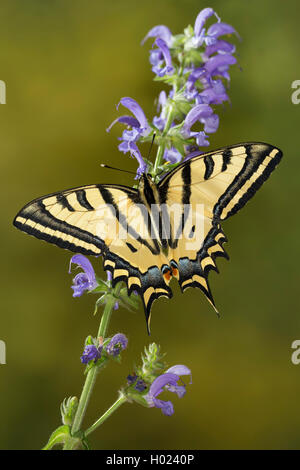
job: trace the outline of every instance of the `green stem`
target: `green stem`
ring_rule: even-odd
[[[71,434],[73,435],[80,430],[81,424],[84,417],[89,400],[95,383],[97,374],[99,369],[98,367],[92,367],[88,373],[85,381],[77,409],[72,427]],[[112,297],[107,300],[101,320],[97,336],[97,338],[101,337],[105,337],[111,315],[116,300]],[[63,450],[67,450],[67,446],[65,446]]]
[[[162,160],[165,148],[165,143],[161,143],[158,148],[158,149],[153,169],[154,178],[156,176],[157,172]],[[173,107],[174,106],[170,105],[165,126],[163,131],[162,133],[162,137],[166,136],[171,126],[173,119]]]
[[[128,400],[127,399],[125,395],[120,395],[120,397],[115,402],[99,419],[91,426],[85,431],[85,436],[87,436],[91,433],[97,428],[101,425],[102,425],[105,420],[114,412],[124,403]]]

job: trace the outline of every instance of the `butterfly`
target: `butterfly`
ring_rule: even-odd
[[[86,255],[102,256],[104,269],[111,272],[113,287],[120,281],[126,282],[129,296],[133,291],[140,295],[143,302],[148,330],[150,331],[151,308],[154,300],[162,296],[173,297],[169,285],[172,278],[177,278],[182,291],[190,287],[200,288],[217,312],[208,281],[208,275],[211,270],[218,271],[215,259],[220,256],[229,258],[222,245],[227,241],[221,226],[222,222],[240,210],[270,175],[282,158],[282,152],[274,146],[264,143],[253,142],[238,144],[195,156],[183,162],[167,174],[156,184],[149,174],[142,174],[136,188],[112,184],[97,184],[79,187],[43,196],[27,204],[15,217],[14,224],[18,229],[62,248]]]

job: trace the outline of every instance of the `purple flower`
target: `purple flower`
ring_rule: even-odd
[[[71,287],[73,290],[73,297],[78,297],[82,295],[86,290],[91,291],[97,287],[97,283],[94,270],[92,265],[88,259],[84,255],[78,254],[72,257],[70,261],[69,274],[71,271],[71,267],[72,263],[76,264],[84,270],[84,272],[79,273],[75,276],[73,280],[73,284]]]
[[[197,81],[197,80],[202,79],[202,82],[207,83],[208,83],[207,78],[207,73],[204,67],[199,67],[192,70],[186,82],[185,95],[188,100],[193,100],[197,97],[198,93],[198,91],[195,85]]]
[[[157,76],[161,77],[172,74],[174,70],[172,63],[171,55],[167,43],[163,39],[157,38],[154,44],[160,49],[155,49],[150,52],[150,62],[152,65],[152,70]]]
[[[109,355],[118,356],[121,351],[122,350],[126,349],[128,342],[128,341],[125,335],[121,333],[117,333],[119,334],[114,335],[110,342],[109,343],[106,347],[106,350]]]
[[[161,110],[161,113],[159,117],[155,116],[153,119],[153,124],[161,131],[163,131],[166,123],[165,108],[165,107],[167,100],[167,96],[165,90],[161,91],[159,95],[158,102],[157,111]]]
[[[235,33],[238,37],[238,34],[234,28],[230,25],[219,21],[219,22],[214,24],[210,26],[207,32],[207,39],[208,37],[207,45],[210,45],[215,43],[217,39],[221,36]]]
[[[218,79],[220,80],[211,80],[210,86],[206,88],[196,96],[196,103],[199,104],[204,104],[202,103],[211,104],[220,104],[225,101],[228,101],[229,99],[224,86],[222,80]]]
[[[131,128],[124,130],[121,138],[118,139],[122,141],[118,146],[119,150],[125,153],[130,152],[131,156],[135,157],[139,164],[137,172],[137,177],[141,176],[142,173],[146,172],[147,166],[141,155],[136,143],[141,137],[146,137],[151,131],[151,130],[146,117],[142,109],[135,100],[129,97],[123,97],[117,107],[121,104],[134,114],[135,117],[125,115],[118,118],[107,128],[107,132],[109,132],[112,126],[117,122],[123,123]]]
[[[212,8],[205,8],[199,13],[196,19],[194,27],[194,32],[195,38],[194,43],[196,47],[198,47],[202,44],[204,40],[208,40],[205,36],[205,32],[204,25],[209,17],[215,15],[217,19],[219,22],[221,21],[217,14],[216,14]]]
[[[173,373],[179,376],[184,375],[190,375],[190,384],[192,384],[192,377],[190,369],[186,366],[181,364],[179,365],[172,366],[168,369],[167,369],[166,373]]]
[[[155,379],[151,385],[148,393],[145,397],[150,407],[154,407],[161,408],[162,412],[167,416],[171,416],[174,412],[173,405],[171,401],[164,401],[157,398],[158,395],[163,392],[165,387],[169,391],[174,393],[175,392],[179,398],[182,398],[186,392],[184,384],[179,386],[177,382],[180,380],[180,375],[191,375],[191,371],[187,367],[183,365],[176,365],[167,370],[166,373],[159,376]]]
[[[206,71],[208,76],[218,75],[222,76],[229,80],[229,74],[227,73],[229,66],[235,64],[237,61],[235,57],[229,54],[219,54],[210,58],[209,58],[204,67]]]
[[[178,163],[181,161],[182,157],[181,153],[174,147],[169,148],[171,149],[166,149],[163,156],[164,160],[171,163],[172,164]]]
[[[147,387],[146,383],[141,379],[139,379],[136,384],[134,388],[138,391],[141,392],[143,392]]]
[[[213,45],[207,46],[203,55],[203,59],[206,61],[211,55],[215,53],[222,54],[232,54],[234,53],[236,49],[234,45],[224,40],[217,40]]]
[[[145,37],[142,42],[143,45],[148,38],[152,37],[159,38],[165,41],[165,43],[169,46],[171,45],[172,41],[172,34],[168,27],[167,27],[163,25],[157,25],[150,30]]]
[[[198,104],[191,109],[187,115],[184,122],[181,132],[184,138],[195,138],[198,146],[206,146],[208,142],[205,133],[214,133],[217,129],[219,125],[219,117],[213,113],[213,109],[207,104]],[[198,121],[204,124],[204,131],[197,132],[191,131],[191,127]]]
[[[100,360],[102,350],[102,346],[101,345],[98,349],[96,346],[92,345],[89,345],[85,346],[83,354],[80,359],[82,363],[87,364],[92,360],[96,363],[99,358]]]
[[[137,379],[137,375],[135,374],[131,375],[128,375],[127,377],[127,381],[128,385],[133,385],[135,383]]]

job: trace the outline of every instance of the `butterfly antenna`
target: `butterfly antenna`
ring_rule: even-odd
[[[148,161],[150,158],[150,156],[154,142],[156,135],[156,133],[154,133],[152,139],[150,147],[147,158]]]
[[[128,173],[136,175],[136,173],[131,171],[118,168],[114,167],[111,166],[103,163],[101,163],[100,166],[104,168],[115,170]]]

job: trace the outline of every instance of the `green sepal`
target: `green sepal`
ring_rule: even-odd
[[[89,292],[92,293],[104,293],[110,290],[110,288],[109,284],[100,278],[98,277],[96,277],[96,282],[97,280],[98,286],[96,288]]]
[[[81,445],[84,450],[90,450],[91,448],[89,443],[85,435],[84,431],[80,430],[77,431],[77,432],[73,434],[72,438],[75,440],[79,441]]]
[[[98,283],[101,281],[102,284],[92,291],[94,293],[102,293],[101,297],[98,298],[95,304],[94,315],[97,313],[99,306],[105,305],[108,301],[113,300],[120,303],[124,307],[130,310],[139,308],[139,298],[135,296],[128,296],[127,287],[121,288],[121,283],[117,283],[115,287],[112,287],[110,282],[105,283],[105,282],[98,279]]]
[[[95,341],[93,337],[90,335],[86,338],[85,342],[85,346],[90,345],[95,345]]]
[[[142,394],[135,391],[136,392],[127,391],[125,394],[129,402],[133,402],[133,401],[145,407],[149,407],[149,404]]]
[[[191,38],[194,34],[194,28],[190,25],[189,25],[184,29],[184,33],[185,39],[187,39]]]
[[[60,407],[62,419],[63,424],[66,425],[70,426],[74,423],[73,422],[78,406],[78,398],[76,397],[69,397],[68,399],[64,399]]]
[[[179,91],[174,97],[172,101],[173,103],[173,107],[176,114],[176,118],[180,115],[186,116],[193,106],[192,105],[185,97],[183,91]]]
[[[180,78],[178,75],[179,74],[175,71],[172,75],[165,75],[161,77],[156,75],[154,78],[154,81],[163,82],[170,86],[172,86],[176,84]]]
[[[160,346],[155,343],[151,343],[148,347],[149,348],[145,347],[144,352],[144,356],[142,353],[142,367],[136,369],[137,375],[141,378],[147,383],[152,383],[153,380],[165,370],[166,364],[163,360],[165,354],[160,353]]]
[[[170,48],[170,51],[172,56],[176,56],[178,53],[177,49],[180,49],[182,45],[183,46],[186,39],[186,36],[183,34],[179,34],[172,37],[172,44]]]
[[[46,445],[44,446],[42,450],[51,450],[55,445],[60,444],[64,445],[67,441],[68,443],[72,437],[70,431],[70,427],[67,425],[63,425],[59,427],[58,427],[51,435]]]
[[[195,49],[191,48],[186,52],[185,59],[185,63],[187,66],[192,64],[195,67],[199,67],[203,65],[203,62],[202,53],[200,53],[198,49]]]
[[[94,362],[94,360],[91,360],[86,366],[84,372],[85,376],[93,367],[102,368],[107,365],[108,360],[108,356],[103,354],[102,354],[101,358]]]

